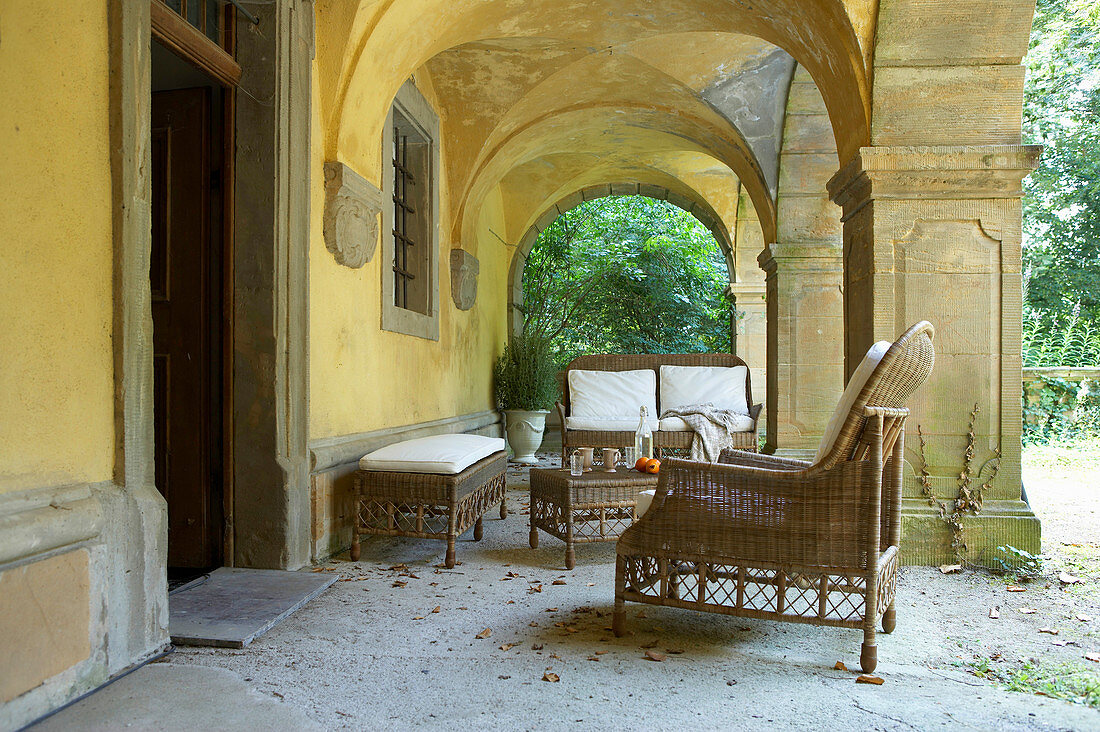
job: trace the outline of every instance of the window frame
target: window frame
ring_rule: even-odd
[[[382,142],[383,182],[382,233],[383,255],[381,259],[381,329],[430,340],[439,341],[439,242],[440,238],[439,211],[439,177],[441,172],[439,146],[439,118],[428,102],[410,80],[399,90],[387,115]],[[395,109],[428,143],[426,180],[429,187],[427,217],[422,255],[425,259],[422,271],[426,274],[427,281],[425,313],[395,305],[395,277],[394,266],[397,243],[394,235],[395,213],[394,195],[395,175],[394,163]]]

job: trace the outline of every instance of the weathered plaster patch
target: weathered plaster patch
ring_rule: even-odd
[[[776,196],[778,177],[778,163],[788,91],[795,68],[795,60],[784,51],[777,49],[762,59],[759,63],[734,70],[716,80],[702,92],[703,99],[740,131],[759,163],[772,197]]]

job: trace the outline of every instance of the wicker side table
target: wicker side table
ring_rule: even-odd
[[[575,566],[575,543],[615,541],[622,531],[634,522],[637,495],[640,491],[657,487],[657,475],[642,474],[628,468],[621,468],[614,472],[596,470],[573,477],[568,470],[531,468],[530,473],[530,546],[537,549],[539,529],[566,542],[565,568],[572,570]]]

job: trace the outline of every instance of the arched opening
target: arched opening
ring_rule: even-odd
[[[725,293],[728,288],[729,261],[714,233],[689,211],[669,201],[636,194],[595,197],[561,213],[539,233],[527,255],[522,274],[522,301],[514,304],[520,331],[548,338],[555,362],[561,367],[576,356],[588,353],[669,353],[730,352],[732,307]]]

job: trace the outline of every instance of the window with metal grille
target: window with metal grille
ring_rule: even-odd
[[[430,141],[401,111],[395,109],[393,117],[393,228],[394,246],[392,267],[394,280],[393,303],[397,307],[426,314],[429,305],[425,283],[427,276],[428,249],[430,176],[431,172],[429,159]]]
[[[440,173],[439,120],[431,105],[410,80],[403,85],[394,99],[382,139],[384,165],[382,188],[391,201],[383,207],[381,290],[381,328],[385,330],[431,340],[439,339],[439,277],[438,256],[440,241],[438,214],[439,199],[438,178]]]

